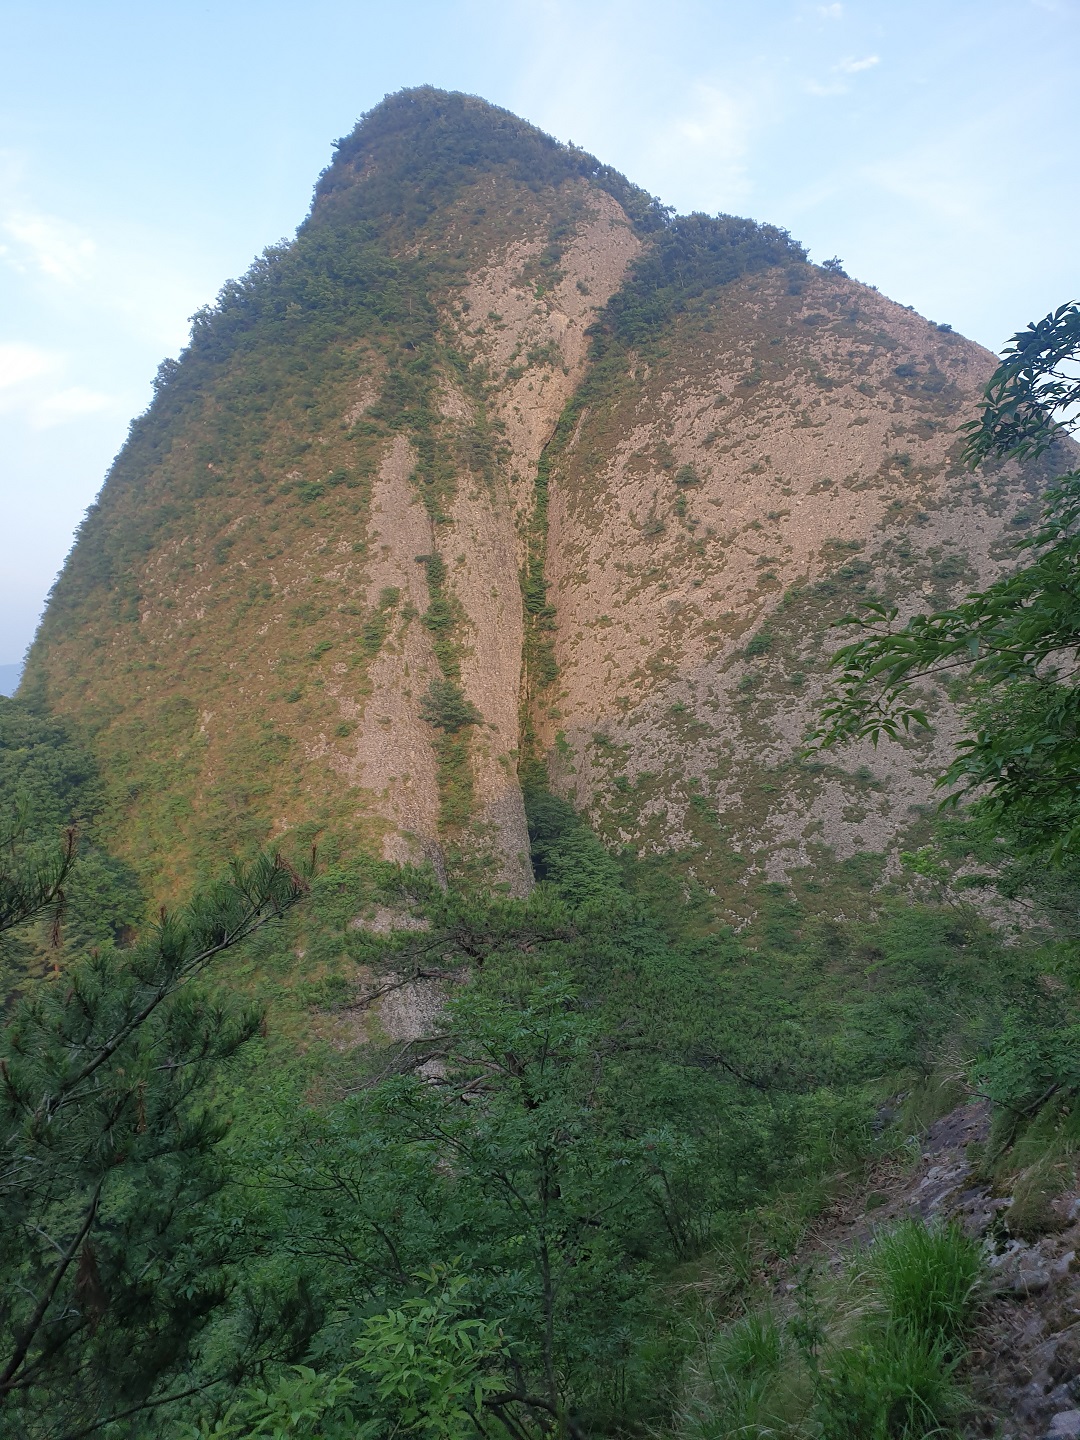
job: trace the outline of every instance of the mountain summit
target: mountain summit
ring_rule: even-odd
[[[89,732],[111,789],[110,833],[117,848],[167,890],[206,858],[292,831],[446,872],[463,869],[521,894],[533,881],[522,791],[543,781],[586,813],[607,842],[675,858],[685,882],[715,892],[732,919],[742,913],[747,870],[775,880],[813,862],[824,870],[882,857],[924,804],[950,728],[947,699],[930,697],[938,726],[923,744],[845,757],[850,770],[806,765],[797,757],[833,642],[828,625],[872,591],[911,609],[941,604],[997,574],[1000,542],[1023,518],[1038,476],[1008,469],[975,480],[960,467],[956,427],[970,416],[995,357],[807,255],[783,230],[724,215],[678,217],[602,163],[474,97],[421,88],[387,98],[340,143],[295,240],[271,249],[194,319],[190,347],[160,368],[153,405],[135,422],[60,576],[29,660],[23,689]]]

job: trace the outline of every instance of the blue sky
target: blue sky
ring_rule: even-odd
[[[818,261],[839,253],[850,273],[996,350],[1012,331],[1080,292],[1080,203],[1075,172],[1075,87],[1080,48],[1080,0],[649,0],[402,0],[397,3],[158,0],[0,0],[0,502],[0,663],[18,660],[32,636],[46,593],[133,414],[145,407],[157,362],[183,346],[191,313],[302,219],[333,140],[387,92],[422,82],[479,93],[595,153],[676,208],[740,213],[788,227]]]

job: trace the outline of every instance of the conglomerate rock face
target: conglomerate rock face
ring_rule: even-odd
[[[113,843],[167,891],[207,858],[284,834],[327,835],[391,859],[462,868],[521,894],[532,882],[521,778],[542,772],[616,844],[691,855],[698,882],[718,885],[734,860],[774,879],[795,867],[887,852],[921,806],[949,735],[949,701],[930,696],[938,725],[925,742],[818,767],[799,760],[801,738],[821,692],[831,621],[874,591],[909,609],[942,604],[998,573],[1030,512],[1039,477],[1008,470],[975,479],[959,467],[957,436],[994,364],[992,355],[837,273],[814,268],[784,232],[727,217],[675,219],[612,171],[476,99],[423,90],[389,98],[343,140],[295,242],[269,253],[195,320],[190,350],[163,368],[154,405],[135,424],[62,574],[29,662],[26,690],[88,730],[111,783]]]

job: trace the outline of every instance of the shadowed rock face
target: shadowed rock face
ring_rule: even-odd
[[[950,734],[947,704],[928,742],[810,771],[795,760],[832,642],[827,626],[872,587],[910,608],[941,603],[997,574],[1038,478],[1007,470],[975,481],[958,467],[955,427],[971,413],[994,357],[859,285],[811,266],[783,232],[726,217],[675,220],[619,176],[481,101],[424,90],[389,98],[342,141],[295,243],[270,253],[199,318],[181,364],[164,367],[153,407],[137,420],[59,581],[29,663],[25,688],[89,729],[112,786],[112,839],[166,889],[188,878],[194,860],[288,832],[328,832],[389,858],[465,868],[522,894],[532,880],[519,774],[537,761],[612,841],[661,850],[724,845],[776,879],[818,854],[885,851],[920,803]]]

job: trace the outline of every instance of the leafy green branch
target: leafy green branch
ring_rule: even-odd
[[[27,825],[28,804],[21,796],[16,802],[14,812],[0,836],[0,934],[51,911],[53,939],[56,943],[65,900],[64,886],[77,860],[78,838],[75,825],[66,826],[59,844],[46,848],[39,844],[27,847],[24,842]]]
[[[980,416],[963,428],[969,436],[965,456],[972,465],[995,456],[1035,457],[1043,453],[1057,440],[1068,435],[1076,423],[1062,417],[1080,402],[1080,375],[1076,364],[1080,349],[1080,305],[1072,301],[1014,335],[1003,353],[1003,360],[985,389],[985,406]]]

